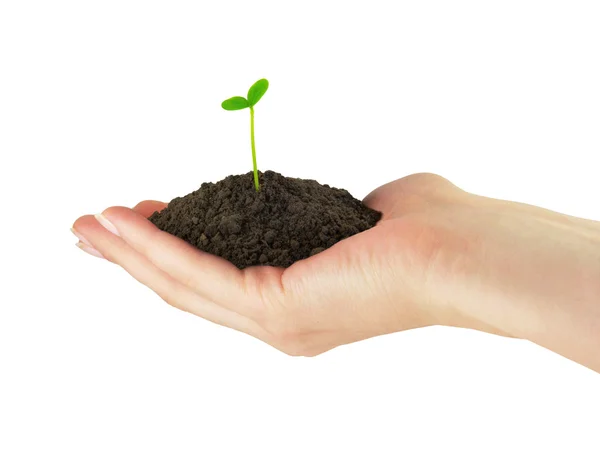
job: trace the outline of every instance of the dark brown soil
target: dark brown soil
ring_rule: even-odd
[[[148,219],[159,228],[184,240],[204,251],[227,259],[239,268],[257,265],[287,267],[297,261],[313,255],[348,237],[373,227],[381,218],[381,213],[371,209],[342,189],[321,185],[317,181],[285,177],[273,171],[260,172],[260,192],[255,191],[252,172],[246,174],[229,176],[216,183],[203,183],[199,189],[185,196],[173,199],[163,211],[155,213]]]

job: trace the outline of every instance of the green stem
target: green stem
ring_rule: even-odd
[[[254,181],[256,191],[258,192],[260,188],[258,176],[257,164],[256,159],[255,141],[254,130],[254,110],[252,106],[250,106],[251,128],[251,137],[252,157],[253,161]]]

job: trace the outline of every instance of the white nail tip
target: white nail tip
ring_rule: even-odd
[[[82,242],[78,242],[77,241],[76,246],[85,252],[91,255],[99,258],[104,259],[103,255],[98,251],[94,248],[85,244]]]
[[[112,233],[118,236],[119,236],[119,233],[116,227],[105,217],[101,214],[96,214],[95,217],[98,222],[106,229]]]

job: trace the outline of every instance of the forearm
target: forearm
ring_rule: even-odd
[[[473,258],[473,269],[464,285],[469,286],[465,300],[459,301],[463,320],[486,324],[492,330],[500,330],[502,334],[529,340],[600,372],[600,223],[571,217],[527,205],[486,199],[482,206],[486,212],[478,216],[476,228],[469,230],[481,240],[480,250]]]
[[[496,326],[515,336],[527,339],[600,372],[600,223],[578,219],[527,205],[514,204],[514,212],[505,211],[508,221],[498,224],[504,228],[510,228],[515,238],[511,252],[497,248],[498,259],[490,266],[498,268],[495,278],[495,293],[502,297],[507,309],[515,312],[509,316],[498,312]]]
[[[516,330],[517,335],[536,343],[595,370],[600,372],[600,245],[595,245],[595,255],[585,251],[580,257],[564,254],[564,259],[555,271],[549,271],[546,277],[538,276],[536,280],[539,284],[531,286],[530,291],[524,295],[522,304],[523,320],[516,322],[520,329]]]

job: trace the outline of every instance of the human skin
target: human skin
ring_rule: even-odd
[[[379,335],[434,325],[462,327],[531,341],[600,372],[600,223],[565,215],[528,205],[482,197],[463,191],[442,177],[430,174],[414,174],[379,187],[365,198],[364,203],[384,214],[377,226],[351,237],[310,258],[297,262],[287,269],[259,266],[240,270],[224,259],[200,251],[182,240],[160,230],[145,218],[167,204],[146,200],[132,209],[112,206],[99,215],[83,215],[73,225],[81,249],[119,265],[171,305],[211,321],[247,333],[290,355],[314,356],[335,347]]]

